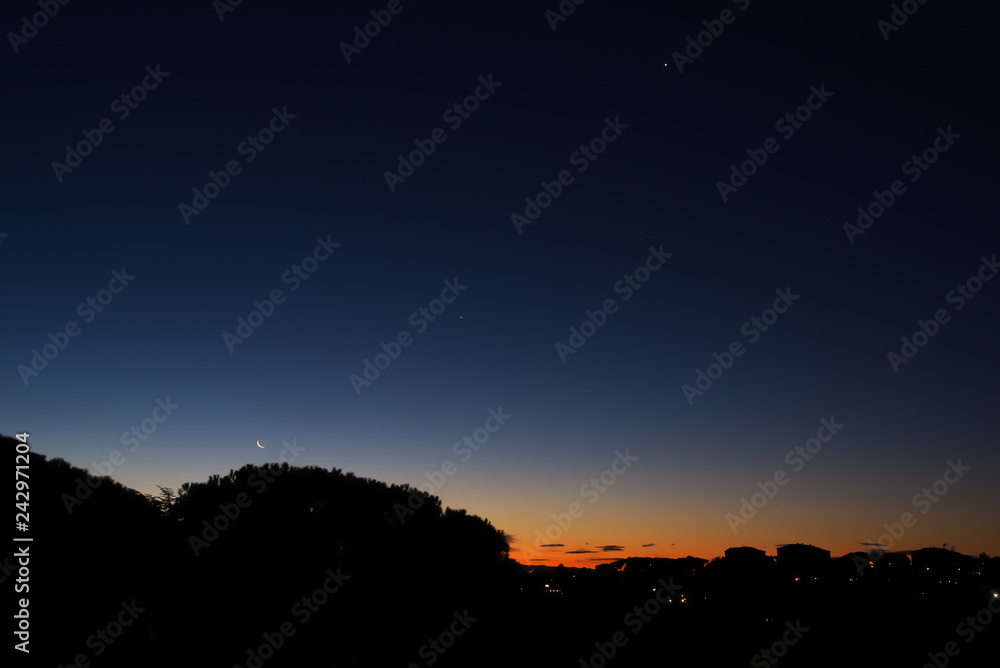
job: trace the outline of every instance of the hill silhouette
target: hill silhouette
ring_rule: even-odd
[[[54,665],[71,665],[79,654],[101,665],[173,665],[185,660],[204,665],[247,665],[248,653],[286,624],[294,630],[265,665],[298,665],[319,659],[343,665],[370,665],[373,648],[387,661],[407,666],[430,637],[436,638],[467,610],[470,618],[512,592],[519,567],[509,558],[507,538],[487,521],[462,510],[442,509],[440,499],[406,486],[390,485],[337,470],[272,464],[252,466],[147,497],[106,477],[96,478],[62,460],[31,453],[31,571],[32,655]],[[93,632],[115,620],[133,600],[140,611],[114,642],[106,643]],[[10,452],[15,439],[0,437]],[[448,653],[458,658],[464,651],[458,646]]]

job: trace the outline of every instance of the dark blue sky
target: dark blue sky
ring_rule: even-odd
[[[91,469],[117,448],[125,455],[111,475],[146,492],[277,457],[285,440],[307,448],[295,463],[337,467],[392,482],[418,484],[450,458],[459,467],[437,492],[446,504],[484,515],[525,544],[626,446],[641,460],[558,542],[625,545],[636,554],[713,556],[727,545],[811,541],[838,553],[879,534],[958,456],[974,468],[900,544],[906,548],[948,541],[972,551],[997,550],[996,521],[997,310],[1000,282],[988,282],[960,309],[947,296],[999,251],[994,198],[998,141],[993,34],[982,18],[988,4],[926,3],[885,40],[876,22],[890,19],[892,4],[636,3],[586,2],[552,30],[545,14],[556,1],[492,5],[410,2],[348,64],[340,47],[386,3],[278,3],[247,0],[220,19],[208,2],[68,3],[15,52],[8,34],[3,70],[7,91],[2,232],[6,310],[1,430],[32,432],[34,449]],[[845,429],[737,536],[723,520],[832,415]],[[951,319],[896,373],[886,357],[940,308]],[[735,340],[746,350],[691,406],[681,390]],[[232,354],[222,338],[277,288],[286,300]],[[610,297],[618,308],[564,365],[555,347]],[[852,244],[843,228],[898,178],[907,190]],[[360,395],[349,380],[404,330],[413,341]],[[537,218],[518,232],[510,219],[565,169],[574,179]],[[392,191],[384,174],[440,128],[448,138]],[[232,160],[239,172],[187,225],[179,208]],[[500,408],[512,416],[465,462],[451,448]],[[660,247],[671,255],[626,302],[614,286]],[[800,298],[757,339],[740,330],[787,289]],[[71,320],[80,330],[36,376],[18,371]],[[115,125],[71,173],[52,168],[106,117]],[[315,251],[318,237],[340,245],[296,290],[281,278]],[[455,280],[468,287],[422,332],[410,318]],[[77,308],[123,270],[135,277],[92,319]],[[731,22],[689,63],[674,57],[725,10]],[[933,145],[940,128],[954,139],[915,182],[903,164]],[[723,200],[717,183],[748,158],[747,149],[768,160]],[[617,118],[619,135],[582,172],[575,154],[609,126]],[[276,111],[288,110],[280,132],[252,158],[240,144],[267,126]],[[15,1],[2,12],[3,31],[20,31],[38,5]],[[123,119],[121,96],[150,79],[147,68],[167,73]],[[456,129],[445,112],[479,90],[481,100]],[[121,434],[145,420],[157,429],[129,453]],[[775,123],[811,100],[814,107],[793,134]],[[160,423],[148,420],[166,397],[179,406]]]

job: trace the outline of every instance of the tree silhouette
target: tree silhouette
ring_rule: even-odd
[[[167,514],[176,501],[177,497],[172,489],[156,485],[159,490],[159,495],[152,495],[148,494],[144,495],[151,505],[155,508],[162,514]]]

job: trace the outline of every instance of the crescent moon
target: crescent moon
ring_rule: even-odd
[[[258,439],[257,441],[257,446],[260,448],[264,448],[265,446],[260,445],[260,443]]]

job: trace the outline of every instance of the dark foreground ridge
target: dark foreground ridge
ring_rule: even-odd
[[[663,559],[627,558],[591,569],[523,567],[509,558],[508,537],[486,520],[459,510],[443,509],[439,498],[408,488],[315,467],[251,466],[150,497],[57,460],[32,452],[30,575],[18,573],[18,544],[0,561],[0,580],[6,588],[25,578],[15,597],[29,599],[32,665],[67,666],[219,666],[259,667],[322,665],[351,666],[840,666],[845,665],[986,666],[1000,653],[1000,559],[933,548],[904,552],[860,552],[833,558],[823,549],[800,545],[781,546],[776,557],[740,546],[709,562],[701,558]],[[0,437],[10,453],[15,439]]]

